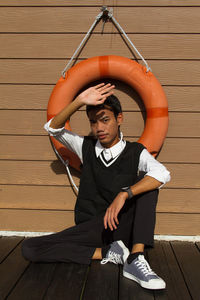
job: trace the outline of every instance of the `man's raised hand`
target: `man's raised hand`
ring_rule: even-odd
[[[102,83],[95,86],[89,88],[84,91],[80,94],[79,94],[77,98],[81,103],[83,105],[92,105],[97,106],[95,105],[103,104],[107,97],[113,94],[114,93],[113,90],[115,87],[116,86],[109,84],[111,83],[105,84],[106,83]]]

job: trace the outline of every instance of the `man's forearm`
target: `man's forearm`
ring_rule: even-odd
[[[61,111],[61,112],[56,115],[51,122],[50,126],[55,129],[59,128],[64,127],[64,126],[66,122],[71,116],[74,113],[83,105],[80,101],[78,97],[77,98],[62,110]]]
[[[148,191],[153,190],[157,188],[162,185],[162,183],[154,178],[149,176],[146,176],[143,178],[135,184],[134,185],[130,187],[132,192],[134,196]]]

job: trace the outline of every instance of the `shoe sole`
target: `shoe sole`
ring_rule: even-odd
[[[127,259],[129,255],[129,250],[128,249],[121,240],[116,242],[118,243],[118,245],[122,248],[124,253],[123,258],[123,263],[124,261],[124,264]]]
[[[158,285],[154,284],[154,285],[138,279],[138,278],[131,274],[125,271],[123,271],[123,276],[129,279],[136,281],[138,283],[144,288],[155,290],[160,289],[165,289],[166,287],[166,285],[163,281],[163,284],[156,284]]]

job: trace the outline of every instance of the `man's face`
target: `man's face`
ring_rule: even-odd
[[[102,109],[96,109],[89,111],[88,116],[90,122],[91,130],[94,136],[100,141],[101,145],[105,148],[109,148],[113,146],[119,141],[118,130],[118,126],[121,125],[121,124],[123,120],[122,113],[119,113],[116,120],[113,111],[112,111],[108,109],[104,108]]]

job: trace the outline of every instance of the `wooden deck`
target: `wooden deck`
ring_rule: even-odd
[[[142,288],[134,282],[122,276],[122,267],[112,264],[101,265],[98,261],[93,261],[90,267],[73,263],[30,263],[24,260],[21,254],[21,243],[24,238],[18,237],[0,237],[0,300],[38,300],[42,299],[55,300],[62,300],[66,299],[73,300],[79,299],[90,300],[126,300],[140,299],[149,300],[157,299],[182,300],[191,299],[196,300],[200,300],[200,243],[178,242],[156,242],[155,248],[147,253],[148,260],[151,266],[167,283],[167,289],[163,291],[150,291]]]

